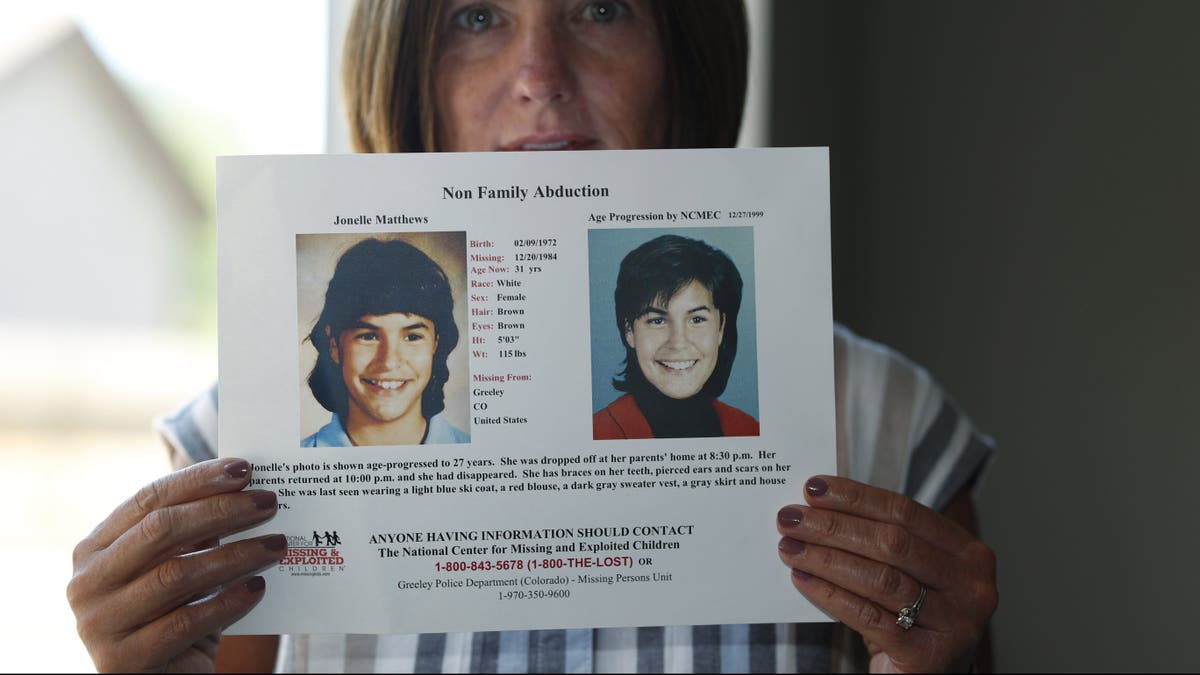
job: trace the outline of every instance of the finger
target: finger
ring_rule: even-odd
[[[93,551],[108,547],[128,530],[154,510],[168,506],[185,503],[213,495],[241,490],[249,484],[252,471],[249,463],[244,460],[235,458],[223,458],[205,461],[167,475],[142,488],[132,497],[117,507],[85,540]]]
[[[932,653],[934,633],[923,626],[923,620],[919,618],[917,624],[907,631],[896,625],[896,615],[869,600],[848,591],[817,576],[794,570],[791,576],[796,589],[822,611],[861,634],[865,641],[886,652],[902,672],[921,672],[929,670],[929,666],[915,661],[922,655]]]
[[[191,543],[230,535],[257,525],[273,517],[277,511],[277,497],[266,489],[210,496],[199,500],[155,509],[122,535],[113,545],[98,554],[93,578],[100,588],[115,588],[158,566]]]
[[[908,531],[900,525],[869,520],[843,513],[817,508],[791,505],[779,510],[776,529],[783,535],[800,541],[843,550],[899,569],[931,588],[944,589],[951,586],[958,577],[953,558],[947,553]]]
[[[138,627],[167,614],[175,608],[208,595],[215,589],[221,588],[239,578],[244,578],[277,562],[286,554],[287,542],[285,535],[279,534],[238,541],[195,554],[172,557],[109,596],[94,609],[106,616],[114,633],[121,633]]]
[[[188,545],[183,546],[175,555],[185,555],[217,547],[219,544],[219,539],[215,538],[211,538]]]
[[[974,536],[963,527],[933,510],[902,494],[843,478],[832,476],[814,476],[807,481],[805,487],[805,498],[808,503],[819,508],[834,510],[867,519],[899,525],[915,535],[952,554],[958,554],[964,550],[975,540]]]
[[[259,575],[234,584],[203,600],[183,606],[135,631],[118,644],[126,663],[136,664],[130,670],[159,669],[173,655],[179,654],[201,641],[208,635],[224,628],[244,616],[262,599],[266,581]]]
[[[894,567],[836,549],[810,544],[785,537],[779,541],[778,550],[782,561],[792,569],[816,576],[886,609],[894,608],[898,612],[900,608],[910,606],[920,595],[921,585],[913,578]],[[954,620],[948,608],[944,606],[942,594],[930,590],[923,602],[923,607],[936,605],[939,611],[930,612],[929,616],[937,621],[939,626],[949,626]]]

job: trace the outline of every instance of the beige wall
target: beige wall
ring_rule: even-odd
[[[1197,670],[1200,654],[1193,648],[1200,550],[1200,445],[1194,432],[1199,376],[1200,198],[1200,3],[1037,2],[1035,3],[776,3],[774,22],[772,145],[829,144],[832,158],[835,315],[852,328],[893,345],[929,367],[1001,447],[980,506],[985,538],[999,551],[1002,602],[992,626],[998,670]]]

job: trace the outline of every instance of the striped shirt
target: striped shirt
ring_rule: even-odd
[[[809,672],[866,670],[865,651],[856,635],[841,625],[818,623],[609,628],[408,635],[299,635],[282,637],[275,670],[283,672],[568,672]],[[939,511],[964,487],[979,487],[978,476],[992,458],[993,445],[946,396],[926,371],[893,351],[835,325],[834,350],[838,474],[908,495]],[[199,462],[216,456],[217,385],[155,424],[170,447]]]

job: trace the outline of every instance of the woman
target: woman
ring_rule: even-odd
[[[851,643],[867,645],[871,670],[936,671],[968,668],[996,604],[993,553],[975,537],[968,487],[988,454],[987,447],[920,368],[839,328],[834,334],[840,473],[875,485],[829,476],[812,477],[805,486],[804,504],[786,505],[778,512],[779,552],[796,590],[863,638],[861,643],[819,625],[644,628],[440,636],[341,636],[285,639],[283,665],[320,669],[412,666],[417,669],[763,670],[842,667]],[[347,40],[345,89],[353,139],[361,151],[581,149],[733,145],[745,83],[745,20],[738,0],[681,3],[646,0],[508,0],[403,3],[397,0],[359,6]],[[263,522],[274,513],[274,493],[247,490],[251,468],[240,460],[207,461],[167,475],[120,506],[75,548],[75,574],[67,590],[82,638],[100,670],[204,670],[213,667],[220,630],[260,601],[266,583],[253,573],[281,559],[286,543],[279,535],[212,547],[217,538]],[[210,427],[215,398],[202,398],[162,426],[181,464],[211,453],[197,427]],[[221,659],[259,658],[249,666],[270,667],[273,641],[221,640]]]
[[[737,268],[726,254],[697,239],[670,234],[647,241],[630,252],[621,262],[614,293],[615,323],[625,347],[625,366],[620,379],[613,380],[613,387],[625,394],[593,415],[593,438],[597,440],[737,436],[758,436],[760,427],[754,417],[717,399],[725,390],[737,354],[739,310],[741,306],[743,283]]]

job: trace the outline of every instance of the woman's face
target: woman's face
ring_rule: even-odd
[[[699,393],[715,370],[723,335],[724,317],[714,304],[711,292],[702,284],[693,280],[668,300],[665,307],[651,306],[626,329],[625,341],[635,351],[639,368],[647,380],[665,396],[675,399],[684,399]]]
[[[449,0],[440,31],[434,88],[438,122],[437,147],[449,151],[540,150],[655,148],[664,146],[667,121],[664,60],[650,0]]]

